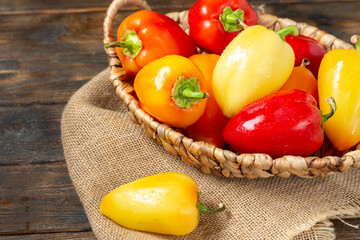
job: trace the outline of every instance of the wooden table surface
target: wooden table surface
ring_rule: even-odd
[[[62,110],[72,94],[96,74],[107,67],[107,58],[102,47],[102,22],[110,0],[1,0],[0,7],[0,220],[0,239],[95,239],[82,206],[69,178],[61,144],[60,125]],[[266,12],[300,21],[306,22],[349,42],[350,35],[360,32],[360,0],[354,0],[252,0],[253,5],[265,4]],[[163,13],[188,9],[196,0],[148,0],[149,5],[156,11]],[[338,239],[360,239],[360,229],[349,227],[337,219],[332,219]],[[136,9],[129,8],[119,12],[115,25],[119,24],[123,18]],[[351,224],[360,225],[360,216],[347,216],[344,220]]]

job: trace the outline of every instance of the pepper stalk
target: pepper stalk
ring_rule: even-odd
[[[121,52],[125,55],[130,57],[134,59],[139,53],[142,50],[143,46],[142,42],[138,36],[135,30],[126,30],[123,36],[119,42],[113,42],[107,43],[103,46],[106,48],[113,47],[122,47]]]
[[[351,37],[351,41],[354,45],[355,43],[355,46],[356,50],[360,52],[360,36],[358,35],[354,35]]]
[[[219,208],[215,209],[210,209],[203,205],[202,203],[198,202],[198,204],[197,205],[200,212],[210,213],[214,213],[221,212],[225,210],[225,206],[221,203],[219,203]]]
[[[202,92],[200,86],[199,81],[198,79],[194,77],[187,78],[184,76],[180,76],[176,81],[173,88],[172,87],[172,92],[171,97],[175,103],[175,104],[181,108],[189,108],[193,105],[197,104],[201,99],[208,98],[209,94]]]
[[[219,203],[219,208],[214,209],[210,209],[205,206],[205,205],[200,202],[198,202],[197,204],[198,212],[199,210],[198,220],[200,220],[200,212],[209,213],[214,213],[221,212],[225,210],[225,205],[221,203]],[[198,198],[200,197],[201,193],[202,192],[198,192]]]
[[[285,37],[290,34],[291,35],[296,37],[297,36],[300,34],[299,28],[297,26],[293,25],[290,25],[276,32],[281,38],[284,42],[285,41]]]
[[[333,116],[337,108],[336,103],[333,97],[328,97],[326,100],[327,103],[329,104],[331,108],[329,113],[327,114],[322,115],[321,118],[321,128],[324,129],[323,123],[327,121],[327,120]]]
[[[242,9],[238,9],[234,11],[232,9],[230,6],[226,6],[224,9],[222,14],[220,14],[219,19],[223,26],[225,31],[228,32],[235,32],[239,31],[243,29],[243,27],[241,23],[242,22],[244,21],[244,12]]]
[[[305,57],[302,61],[301,65],[299,66],[302,67],[306,68],[306,66],[310,65],[310,61],[306,58]]]

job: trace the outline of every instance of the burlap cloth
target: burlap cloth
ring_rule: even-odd
[[[205,174],[195,167],[185,165],[180,158],[167,152],[144,134],[142,128],[131,121],[124,105],[117,97],[111,84],[108,80],[109,70],[104,70],[75,93],[64,110],[62,120],[62,140],[69,173],[78,194],[83,204],[94,233],[98,239],[293,239],[334,239],[335,237],[331,222],[326,219],[341,214],[353,214],[360,213],[360,169],[354,169],[342,174],[337,174],[320,179],[304,179],[297,177],[286,179],[275,177],[264,179],[231,179]],[[219,202],[225,203],[227,211],[215,214],[201,214],[200,222],[194,232],[185,236],[179,237],[140,232],[126,229],[114,223],[99,212],[99,206],[102,199],[107,193],[119,186],[142,177],[169,171],[186,173],[197,182],[202,193],[201,198],[202,202],[210,207],[216,207]]]

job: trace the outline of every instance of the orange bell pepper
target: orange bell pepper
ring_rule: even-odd
[[[139,71],[134,80],[134,88],[141,105],[142,109],[163,123],[167,124],[174,127],[185,128],[195,123],[201,116],[204,113],[207,101],[208,96],[204,78],[201,72],[195,64],[190,60],[184,57],[177,55],[170,55],[151,62]]]
[[[204,114],[192,125],[186,128],[187,135],[195,140],[200,141],[205,141],[211,143],[220,148],[225,145],[225,141],[222,132],[230,118],[224,116],[213,95],[212,90],[212,76],[213,70],[220,56],[215,54],[197,54],[190,57],[189,59],[195,63],[201,71],[204,76],[205,80],[205,84],[208,90],[210,96],[207,103]]]
[[[303,59],[303,61],[301,65],[294,68],[288,79],[285,83],[280,89],[281,90],[278,91],[295,89],[302,90],[312,95],[316,100],[318,103],[318,92],[317,81],[313,74],[310,70],[305,67],[311,63],[306,59]]]

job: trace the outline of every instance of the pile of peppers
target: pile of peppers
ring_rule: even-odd
[[[115,47],[123,67],[127,73],[134,76],[134,89],[142,109],[155,119],[176,129],[194,140],[207,142],[220,148],[225,147],[239,153],[262,153],[277,158],[285,155],[310,156],[320,148],[326,136],[337,150],[342,151],[350,149],[360,142],[360,66],[360,43],[359,36],[353,36],[352,41],[357,49],[336,49],[328,51],[315,39],[300,35],[298,27],[292,25],[275,32],[257,24],[258,18],[257,13],[246,0],[199,0],[190,8],[188,20],[190,29],[188,36],[175,21],[161,14],[149,10],[139,11],[126,18],[119,27],[117,32],[118,42],[106,43],[104,47]],[[198,191],[196,183],[187,175],[176,173],[165,173],[144,178],[122,186],[105,196],[100,207],[102,213],[121,225],[130,229],[175,235],[183,235],[192,232],[198,223],[199,211],[217,212],[225,209],[208,210],[201,204],[197,203]],[[206,52],[200,55],[198,49]]]

